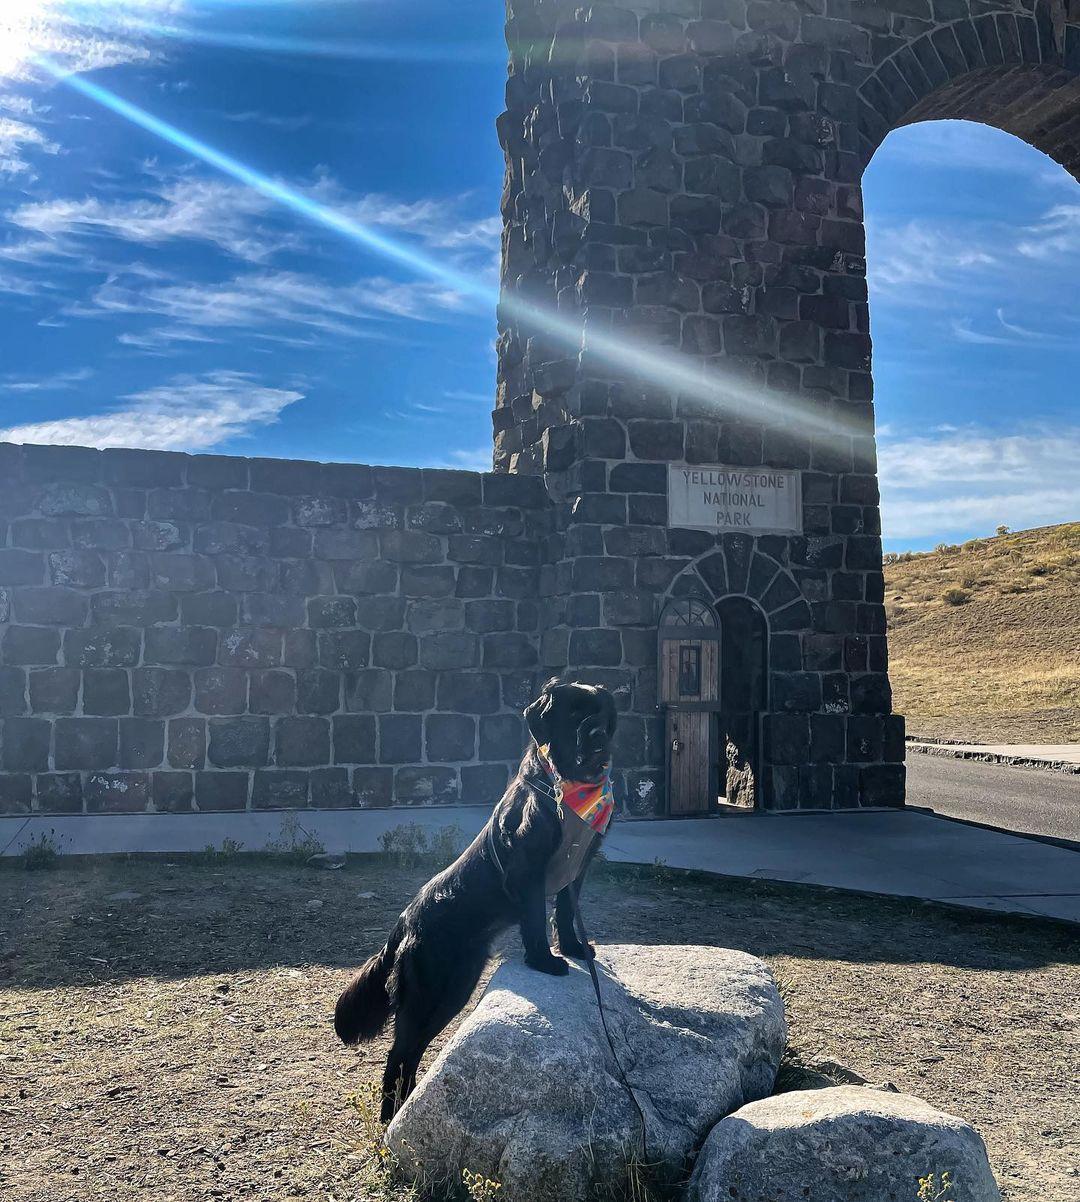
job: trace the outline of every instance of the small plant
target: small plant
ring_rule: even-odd
[[[959,606],[967,603],[970,599],[970,594],[968,590],[958,587],[953,587],[946,590],[942,595],[942,600],[947,604],[953,606]]]
[[[952,1174],[947,1171],[941,1174],[940,1181],[934,1172],[918,1179],[918,1185],[917,1202],[953,1202],[952,1198],[948,1197],[952,1191],[954,1183]]]
[[[266,852],[296,863],[306,863],[312,856],[325,854],[325,846],[301,825],[293,812],[286,812],[282,817],[279,836],[265,845]]]
[[[236,859],[244,847],[242,842],[229,838],[224,838],[219,846],[208,844],[204,847],[201,857],[206,863],[217,863],[226,862]]]
[[[465,1168],[462,1172],[462,1181],[471,1202],[495,1202],[502,1188],[501,1183],[480,1173],[474,1173]]]
[[[380,842],[384,855],[399,867],[415,868],[423,864],[440,869],[453,861],[459,853],[463,837],[460,827],[453,825],[440,828],[429,835],[423,827],[416,823],[406,823],[389,829],[380,836]]]
[[[1001,537],[1010,533],[1010,529],[1007,525],[1001,524],[996,527],[995,532],[996,536]]]
[[[56,841],[55,831],[51,831],[42,833],[25,847],[21,856],[23,868],[29,871],[39,871],[52,869],[58,866],[61,853]]]

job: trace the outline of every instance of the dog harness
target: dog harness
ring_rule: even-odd
[[[607,833],[614,811],[614,797],[609,770],[600,782],[576,782],[563,780],[554,764],[548,744],[537,746],[538,757],[546,778],[531,775],[523,779],[538,794],[552,803],[552,811],[559,821],[561,829],[560,842],[549,860],[545,877],[545,892],[548,897],[554,896],[578,877],[595,842]],[[489,824],[487,838],[489,852],[502,878],[504,890],[509,892],[504,868],[495,843],[493,824]]]

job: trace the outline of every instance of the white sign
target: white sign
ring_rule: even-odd
[[[702,529],[717,532],[740,530],[754,532],[801,533],[802,524],[800,476],[798,472],[768,468],[747,468],[731,466],[694,467],[670,465],[668,485],[668,525],[672,527]]]

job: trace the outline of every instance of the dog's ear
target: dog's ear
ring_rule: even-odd
[[[552,704],[552,697],[547,685],[539,697],[526,708],[524,715],[530,733],[539,747],[551,741],[550,718]]]

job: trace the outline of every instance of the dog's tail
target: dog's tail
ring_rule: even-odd
[[[396,1009],[396,983],[394,969],[399,947],[404,937],[405,931],[403,920],[399,919],[382,949],[365,963],[339,997],[335,1010],[334,1024],[337,1035],[347,1045],[374,1038],[382,1029]]]

